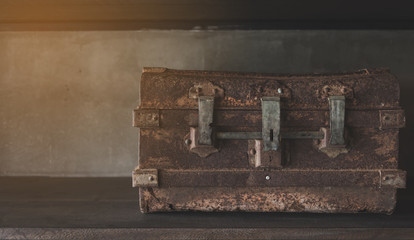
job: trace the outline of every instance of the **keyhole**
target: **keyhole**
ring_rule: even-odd
[[[273,141],[273,129],[270,129],[270,141]]]

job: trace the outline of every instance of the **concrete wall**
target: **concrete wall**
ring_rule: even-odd
[[[409,163],[412,153],[414,109],[410,104],[414,99],[414,31],[284,31],[101,31],[79,32],[0,32],[0,175],[87,176],[129,176],[137,161],[137,129],[131,128],[131,111],[138,104],[140,72],[143,66],[160,66],[172,68],[293,73],[355,70],[370,67],[390,67],[393,73],[399,77],[402,89],[402,103],[407,109],[408,127],[403,130],[401,136],[401,149],[402,167],[409,170],[414,167]]]

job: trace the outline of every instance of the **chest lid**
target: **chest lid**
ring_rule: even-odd
[[[198,109],[198,96],[215,96],[215,109],[237,109],[261,110],[261,97],[272,96],[281,97],[281,109],[320,110],[329,110],[327,99],[331,96],[346,96],[346,109],[391,109],[398,108],[400,91],[397,79],[386,70],[382,69],[367,70],[366,69],[351,73],[325,74],[297,75],[261,74],[253,73],[219,72],[180,70],[175,70],[163,68],[145,68],[141,81],[141,108],[162,109]]]

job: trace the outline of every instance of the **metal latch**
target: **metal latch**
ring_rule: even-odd
[[[186,140],[189,146],[191,152],[195,153],[201,157],[207,157],[213,153],[218,152],[218,148],[216,148],[214,142],[212,125],[213,121],[214,103],[214,96],[201,96],[198,98],[199,108],[199,113],[198,128],[190,128],[189,139]]]
[[[331,134],[330,141],[330,145],[344,145],[345,143],[344,133],[345,115],[345,96],[332,96],[330,97],[329,97],[330,119]]]
[[[280,138],[280,97],[264,97],[261,99],[262,105],[262,132],[263,148],[264,152],[272,150],[276,151],[279,147],[280,142],[279,138]]]
[[[211,124],[213,123],[214,101],[214,96],[201,96],[198,98],[199,104],[199,114],[198,129],[199,133],[198,144],[203,145],[212,145],[212,129]]]
[[[261,138],[263,142],[264,151],[278,150],[280,142],[280,97],[262,97],[262,131],[260,137],[255,136],[251,136],[247,133],[242,132],[222,133],[218,133],[218,138],[228,138],[230,136],[234,139],[239,139],[244,137],[253,138]],[[213,128],[212,130],[214,107],[214,96],[201,96],[198,98],[199,104],[198,139],[195,139],[198,145],[213,145]]]
[[[321,129],[324,133],[324,137],[321,141],[319,145],[319,149],[330,157],[334,158],[335,157],[342,153],[346,153],[349,151],[346,147],[346,142],[345,119],[345,96],[329,96],[330,121],[330,129],[323,128]]]
[[[215,145],[215,139],[261,139],[264,152],[273,151],[278,151],[280,143],[280,97],[262,97],[262,132],[221,132],[215,133],[212,126],[213,122],[214,106],[214,96],[201,96],[198,98],[199,106],[199,119],[197,128],[191,128],[189,136],[190,147],[190,151],[195,153],[202,157],[206,157],[213,153],[218,152],[218,149]]]
[[[214,96],[199,96],[198,100],[199,106],[198,110],[199,114],[198,127],[192,127],[186,141],[190,151],[202,157],[206,157],[220,150],[216,145],[216,139],[245,139],[255,142],[249,142],[249,155],[250,159],[254,159],[254,166],[271,167],[282,167],[282,157],[283,159],[281,146],[286,146],[280,143],[282,139],[321,139],[320,147],[321,151],[331,157],[335,157],[341,153],[347,152],[346,148],[345,133],[345,96],[329,96],[330,122],[330,129],[323,128],[319,131],[309,131],[289,132],[281,133],[280,122],[280,98],[276,96],[270,96],[262,97],[262,132],[215,132],[212,126],[213,122],[214,106]],[[264,161],[263,156],[269,160]]]

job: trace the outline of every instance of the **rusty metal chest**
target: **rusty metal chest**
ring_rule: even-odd
[[[141,212],[174,211],[246,211],[269,212],[275,211],[292,212],[375,212],[392,213],[396,203],[396,188],[405,188],[405,172],[398,169],[398,132],[405,124],[404,112],[399,105],[399,83],[386,69],[363,70],[351,73],[296,75],[288,75],[175,70],[163,68],[144,68],[141,83],[140,107],[134,110],[133,125],[139,128],[139,165],[133,172],[133,186],[138,187]]]

